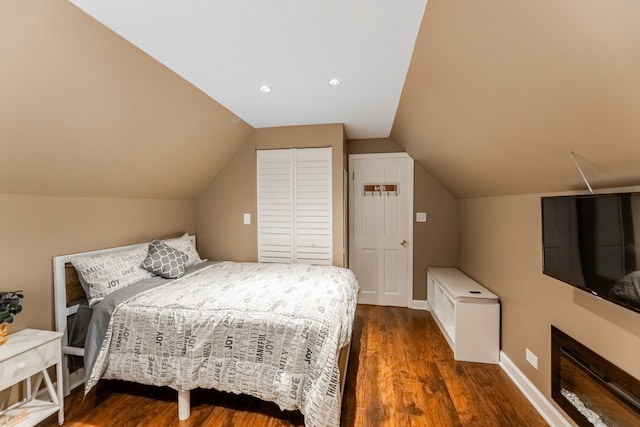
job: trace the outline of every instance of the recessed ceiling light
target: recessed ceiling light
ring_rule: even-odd
[[[333,78],[328,81],[329,86],[330,85],[333,86],[337,86],[341,84],[342,83],[340,79],[334,78]]]
[[[270,86],[266,85],[263,85],[259,87],[259,90],[264,93],[267,93],[271,91],[271,90]]]

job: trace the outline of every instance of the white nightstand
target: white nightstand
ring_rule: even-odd
[[[62,333],[58,332],[30,329],[26,329],[9,335],[7,342],[0,346],[0,391],[24,381],[24,399],[8,408],[0,413],[0,423],[10,417],[15,417],[12,426],[33,426],[57,412],[59,425],[64,422],[64,407],[62,382],[61,347],[61,339]],[[42,382],[44,378],[49,400],[36,399],[36,395]],[[46,369],[56,364],[57,387],[54,386]],[[35,385],[30,377],[36,377]]]

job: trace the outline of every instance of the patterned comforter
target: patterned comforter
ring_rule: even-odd
[[[160,386],[168,386],[180,391],[202,388],[211,388],[234,393],[243,393],[276,403],[284,410],[299,409],[305,417],[305,426],[339,426],[341,400],[338,350],[350,341],[359,285],[351,271],[339,267],[290,264],[268,264],[219,262],[201,267],[181,278],[147,288],[114,304],[103,331],[96,331],[94,324],[89,329],[97,346],[90,361],[85,386],[86,393],[102,378],[113,378]]]

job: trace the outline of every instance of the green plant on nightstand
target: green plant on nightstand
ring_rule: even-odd
[[[8,335],[8,331],[7,324],[13,322],[14,316],[22,311],[22,307],[21,300],[24,296],[22,291],[0,291],[0,346],[6,342]]]
[[[12,323],[14,319],[14,316],[22,311],[22,307],[21,300],[24,296],[22,291],[0,291],[0,324],[5,323]]]

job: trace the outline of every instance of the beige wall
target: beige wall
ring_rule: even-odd
[[[348,154],[359,154],[382,153],[405,152],[405,149],[390,138],[378,138],[374,139],[349,140],[347,146]]]
[[[52,257],[72,253],[149,241],[155,237],[170,237],[186,232],[193,233],[195,229],[195,209],[193,201],[77,197],[16,195],[0,194],[0,268],[3,273],[0,286],[2,290],[24,290],[23,310],[10,327],[14,332],[26,328],[56,329],[53,320],[53,298]]]
[[[452,267],[457,265],[458,249],[458,230],[457,203],[453,196],[422,167],[419,163],[415,163],[414,172],[414,254],[413,258],[414,268],[414,300],[427,300],[426,270],[430,267]],[[426,212],[426,223],[415,222],[415,212]]]
[[[237,261],[257,261],[257,231],[256,220],[257,204],[256,181],[256,149],[332,147],[333,181],[333,255],[334,265],[343,266],[344,228],[343,171],[346,166],[344,162],[344,133],[342,123],[329,125],[297,126],[256,129],[240,148],[225,165],[202,195],[196,201],[196,227],[198,231],[199,250],[204,257]],[[243,213],[251,213],[251,225],[243,225]]]
[[[499,296],[502,304],[501,319],[501,349],[550,401],[551,364],[550,355],[550,326],[554,325],[635,377],[640,379],[640,365],[637,360],[640,353],[640,315],[589,295],[557,280],[542,274],[542,251],[540,194],[524,195],[459,200],[459,268],[481,283]],[[538,358],[538,371],[525,361],[525,348],[530,349]]]
[[[413,278],[413,300],[427,300],[426,277],[426,271],[429,266],[457,266],[457,202],[446,189],[439,184],[417,161],[414,165],[414,183]],[[393,152],[403,152],[403,148],[388,137],[379,139],[357,140],[348,141],[347,149],[349,154],[388,153]],[[423,223],[415,222],[415,212],[427,212],[427,221]]]

